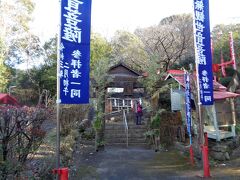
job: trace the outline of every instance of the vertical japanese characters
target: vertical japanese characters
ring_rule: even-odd
[[[61,103],[70,104],[81,104],[89,102],[89,72],[90,50],[90,28],[91,6],[91,0],[61,0],[61,22],[60,45],[59,51],[60,55],[60,68],[59,72],[60,82],[60,97]]]
[[[195,58],[196,56],[196,63],[198,70],[199,85],[200,97],[200,102],[204,105],[212,105],[213,103],[213,83],[212,66],[211,45],[210,31],[209,18],[209,4],[208,0],[194,0],[194,34],[196,53]]]
[[[190,84],[190,80],[189,75],[187,72],[184,74],[185,86],[185,99],[186,115],[186,120],[187,130],[190,137],[191,135],[191,99]]]

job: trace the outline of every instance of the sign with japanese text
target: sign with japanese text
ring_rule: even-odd
[[[185,100],[186,116],[186,122],[188,134],[191,135],[191,96],[190,85],[190,81],[189,74],[187,73],[184,74],[185,88]]]
[[[196,67],[198,67],[198,74],[199,84],[200,98],[200,102],[204,105],[213,105],[213,81],[212,66],[211,45],[210,31],[209,14],[209,0],[194,0],[194,34],[196,53],[195,55],[196,59]]]
[[[59,72],[60,82],[60,103],[65,104],[84,104],[89,103],[89,87],[90,55],[90,35],[91,13],[91,0],[61,0],[61,23],[59,52],[60,58],[59,57],[60,68]]]

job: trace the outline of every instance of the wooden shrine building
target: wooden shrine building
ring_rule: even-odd
[[[111,82],[109,82],[106,88],[107,89],[107,93],[105,107],[105,111],[107,112],[111,112],[118,111],[123,109],[127,109],[128,110],[132,108],[134,103],[134,101],[142,101],[142,97],[144,96],[144,90],[143,86],[139,83],[139,79],[142,78],[142,74],[138,72],[129,67],[125,64],[121,62],[121,63],[111,67],[108,72],[108,76],[110,76]]]

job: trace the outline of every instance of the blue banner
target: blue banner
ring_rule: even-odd
[[[59,57],[60,69],[60,103],[65,104],[84,104],[89,103],[89,83],[90,61],[90,35],[91,13],[91,0],[61,0],[61,23],[59,52],[60,58]]]
[[[204,105],[213,105],[213,81],[212,66],[211,45],[210,33],[209,12],[209,0],[194,0],[194,34],[196,54],[195,56],[196,58],[196,67],[198,67],[198,74],[199,84],[200,98],[200,102]]]
[[[191,96],[190,85],[190,81],[189,74],[187,73],[184,74],[185,88],[185,100],[186,116],[186,120],[187,130],[190,138],[191,136]],[[190,139],[191,141],[191,138]]]

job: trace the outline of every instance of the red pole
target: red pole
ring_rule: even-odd
[[[60,169],[55,169],[53,170],[53,174],[58,174],[58,179],[61,180],[68,180],[68,168],[58,168]]]
[[[208,136],[206,131],[204,134],[204,143],[205,141],[204,145],[208,147]]]
[[[206,178],[210,177],[210,169],[208,155],[208,137],[207,133],[204,133],[204,145],[202,147],[202,154],[204,170],[204,176],[202,176]]]
[[[203,146],[202,149],[203,152],[202,153],[203,158],[204,172],[204,176],[202,177],[206,178],[210,177],[210,170],[208,156],[208,147],[207,146]]]
[[[190,161],[191,165],[194,165],[194,162],[193,149],[191,144],[189,151],[190,151]]]

